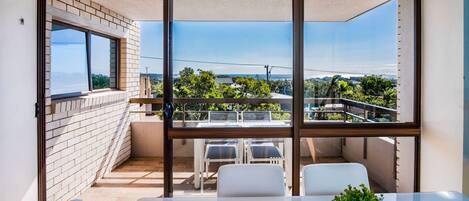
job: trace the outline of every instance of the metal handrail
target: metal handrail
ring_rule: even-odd
[[[344,115],[344,121],[348,120],[345,116],[349,116],[353,118],[357,118],[366,122],[375,122],[369,119],[369,113],[388,114],[394,121],[397,117],[397,109],[388,108],[343,98],[304,98],[304,104],[313,104],[321,106],[325,106],[327,104],[342,104],[341,110],[327,109],[308,111],[304,111],[305,114],[322,113],[335,113]],[[173,98],[173,104],[183,104],[184,106],[187,104],[263,104],[267,103],[286,104],[292,104],[292,98],[214,98]],[[142,105],[145,104],[154,104],[159,105],[163,104],[163,98],[131,98],[129,102]],[[175,113],[203,113],[209,111],[201,110],[185,110],[185,106],[183,111],[175,111]],[[353,113],[352,110],[363,110],[363,116],[358,115]],[[291,113],[291,111],[271,111],[277,113]],[[161,111],[146,111],[144,112],[157,113]]]

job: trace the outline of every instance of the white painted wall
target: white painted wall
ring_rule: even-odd
[[[364,158],[364,138],[346,138],[346,145],[342,146],[342,150],[343,156],[347,161],[352,162],[360,163],[366,166],[368,174],[373,181],[377,183],[382,187],[388,192],[396,192],[396,182],[394,176],[394,157],[395,151],[394,144],[393,140],[385,137],[381,137],[379,138],[368,138],[367,147],[367,159]]]
[[[463,164],[463,41],[463,0],[422,0],[422,7],[422,106],[422,131],[421,154],[421,191],[452,190],[462,192]]]
[[[36,101],[36,0],[0,0],[0,7],[0,107],[0,200],[15,200],[32,201],[37,200],[37,178],[36,119],[34,116],[34,105]],[[25,24],[21,25],[19,20],[22,16],[25,20]]]
[[[414,186],[415,172],[414,174],[415,166],[415,138],[411,137],[400,137],[396,139],[397,145],[397,149],[396,154],[398,159],[396,161],[398,165],[396,168],[397,172],[396,173],[397,178],[396,183],[396,192],[414,192]]]

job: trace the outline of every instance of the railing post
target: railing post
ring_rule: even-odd
[[[368,112],[365,108],[364,111],[364,122],[368,122]]]
[[[344,118],[344,122],[347,122],[347,108],[348,106],[344,104],[343,113]]]
[[[183,117],[182,119],[183,127],[187,127],[186,126],[185,118],[186,112],[185,108],[186,104],[181,104],[183,105],[183,109],[182,113]]]

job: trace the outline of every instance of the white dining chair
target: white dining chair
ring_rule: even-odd
[[[303,168],[303,175],[304,191],[306,196],[319,195],[336,195],[341,193],[349,185],[356,187],[362,184],[369,188],[369,184],[367,172],[366,167],[361,164],[355,163],[330,163],[328,164],[316,164],[308,165]]]
[[[283,168],[279,165],[267,164],[233,164],[229,165],[225,165],[219,168],[217,184],[217,197],[272,197],[285,196],[285,188]]]

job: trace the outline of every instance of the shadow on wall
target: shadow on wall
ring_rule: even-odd
[[[130,127],[130,119],[129,110],[130,106],[128,103],[125,107],[125,111],[122,113],[118,123],[114,132],[114,136],[112,137],[110,142],[108,146],[101,164],[96,175],[95,181],[100,178],[104,176],[104,174],[109,173],[113,169],[124,162],[129,158],[129,153],[131,148],[130,143],[131,130]]]
[[[49,120],[46,126],[47,134],[46,148],[47,194],[48,200],[67,199],[72,199],[91,186],[105,174],[126,160],[130,157],[130,123],[134,118],[129,113],[131,107],[125,98],[111,101],[101,104],[80,108],[76,110],[50,115]]]

